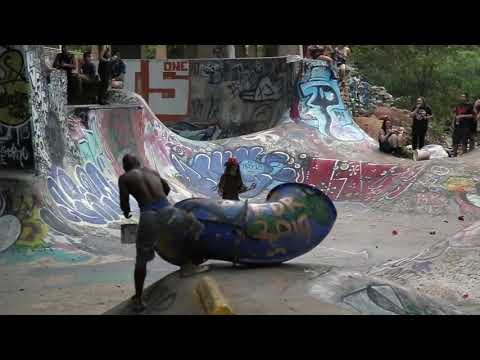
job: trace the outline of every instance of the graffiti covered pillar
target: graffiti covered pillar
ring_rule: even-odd
[[[0,177],[10,171],[33,172],[35,168],[33,141],[33,136],[32,111],[30,99],[35,96],[30,87],[30,83],[26,65],[26,59],[24,46],[20,45],[2,45],[0,48]]]

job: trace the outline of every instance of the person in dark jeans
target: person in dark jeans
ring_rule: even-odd
[[[425,139],[428,128],[429,119],[433,117],[432,110],[426,103],[425,98],[421,97],[417,99],[416,107],[412,111],[410,115],[413,119],[412,130],[412,149],[415,150],[423,148],[425,145]]]
[[[60,53],[56,55],[53,65],[55,69],[65,70],[67,75],[67,100],[68,104],[71,104],[74,96],[74,73],[77,68],[76,60],[74,55],[68,51],[67,45],[62,45]]]
[[[472,129],[474,121],[474,109],[473,105],[469,103],[468,94],[465,93],[460,95],[460,103],[455,107],[453,111],[454,115],[454,119],[453,128],[454,128],[452,140],[453,140],[453,155],[454,157],[458,156],[458,149],[459,145],[462,145],[462,152],[464,153],[468,152],[468,143]]]
[[[478,97],[477,97],[475,102],[473,106],[474,114],[474,118],[472,122],[472,127],[470,136],[469,140],[470,144],[470,151],[474,150],[476,145],[476,140],[478,131],[478,123],[480,116],[480,96]]]
[[[110,47],[106,46],[101,49],[99,55],[99,59],[98,74],[100,79],[99,92],[99,102],[102,106],[107,104],[106,99],[107,93],[111,83],[112,75],[111,52]]]

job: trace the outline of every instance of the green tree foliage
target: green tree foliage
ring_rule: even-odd
[[[435,114],[436,125],[447,123],[451,118],[451,109],[457,103],[460,92],[468,92],[473,102],[475,96],[480,96],[480,46],[476,45],[463,46],[459,45],[352,45],[353,59],[362,74],[373,84],[383,86],[396,98],[401,99],[399,106],[408,108],[413,107],[415,100],[418,96],[425,96],[432,107]]]

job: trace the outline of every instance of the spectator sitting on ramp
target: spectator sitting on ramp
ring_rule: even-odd
[[[119,177],[120,206],[126,218],[130,218],[129,196],[132,195],[137,201],[141,211],[136,242],[136,261],[134,274],[135,288],[135,295],[131,298],[136,312],[145,311],[145,305],[142,298],[144,283],[147,271],[147,263],[153,260],[155,256],[155,250],[164,260],[181,267],[181,276],[187,276],[202,272],[209,268],[196,265],[205,261],[202,257],[198,256],[194,247],[204,226],[193,216],[180,209],[172,207],[167,198],[170,191],[169,184],[155,171],[142,166],[135,156],[128,154],[123,157],[123,166],[126,173]]]
[[[382,127],[380,131],[379,137],[380,151],[390,154],[397,155],[401,155],[402,152],[401,145],[403,141],[402,131],[398,129],[393,129],[392,123],[390,118],[387,114],[381,118],[383,121]]]
[[[218,187],[219,194],[224,200],[228,200],[239,201],[239,194],[252,190],[256,187],[256,183],[252,183],[251,187],[247,188],[244,184],[241,175],[239,163],[236,158],[230,158],[225,164],[225,171],[220,180]]]

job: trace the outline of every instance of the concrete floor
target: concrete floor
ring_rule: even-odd
[[[0,266],[0,314],[101,314],[134,294],[132,267],[135,248],[131,245],[122,245],[133,260],[99,265],[71,265],[62,267],[45,265]],[[413,255],[469,225],[469,221],[461,222],[456,218],[448,218],[388,213],[349,203],[341,203],[337,205],[338,219],[331,233],[318,248],[291,262],[297,264],[318,264],[345,267],[353,270],[364,271],[390,260]],[[147,287],[178,268],[157,258],[150,265],[146,283]],[[398,235],[393,235],[392,230],[397,230]],[[432,230],[437,233],[431,235]]]

